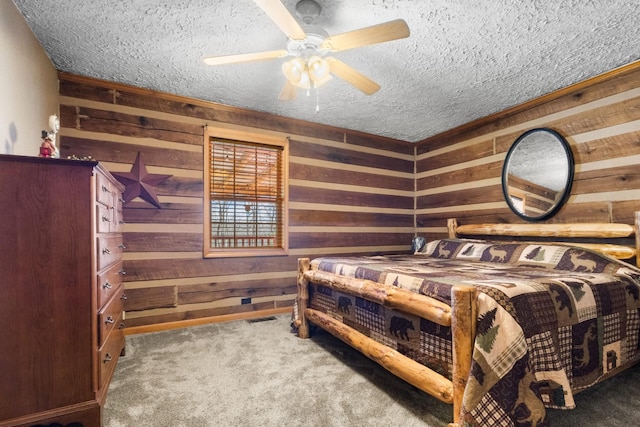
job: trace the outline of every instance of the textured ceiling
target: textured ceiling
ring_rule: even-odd
[[[382,89],[369,97],[336,77],[308,97],[303,90],[293,102],[277,100],[284,81],[280,66],[285,58],[261,62],[210,66],[203,63],[202,57],[284,49],[287,37],[252,0],[142,0],[126,1],[104,0],[13,0],[58,70],[175,94],[415,142],[640,59],[640,2],[636,0],[429,0],[317,0],[323,11],[313,22],[333,35],[401,18],[406,21],[412,34],[407,38],[332,54],[381,85]],[[295,17],[296,0],[283,0],[284,4]]]

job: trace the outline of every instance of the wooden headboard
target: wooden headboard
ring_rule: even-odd
[[[640,267],[640,219],[640,212],[634,212],[635,224],[611,223],[601,223],[529,224],[478,224],[458,225],[457,219],[448,219],[448,230],[450,238],[480,236],[520,237],[545,238],[556,238],[565,240],[553,243],[573,245],[596,251],[617,259],[628,260],[635,257],[635,264]],[[611,243],[617,239],[629,238],[630,237],[636,242],[632,245]],[[603,243],[586,243],[574,241],[570,239],[593,239],[602,240]]]

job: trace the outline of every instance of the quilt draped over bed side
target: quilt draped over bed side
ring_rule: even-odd
[[[312,260],[312,268],[356,278],[366,279],[419,292],[447,303],[451,302],[451,288],[456,285],[473,285],[479,290],[477,328],[471,373],[463,400],[462,420],[468,424],[482,426],[547,425],[545,408],[571,408],[575,406],[572,392],[591,386],[614,372],[635,362],[639,359],[640,307],[640,270],[632,266],[590,251],[564,245],[516,243],[500,243],[460,239],[446,239],[429,242],[415,255],[338,258],[326,257]],[[317,285],[312,289],[311,304],[377,340],[382,342],[450,377],[450,330],[437,328],[427,322],[390,312],[384,315],[385,308]],[[422,353],[416,357],[415,347]]]

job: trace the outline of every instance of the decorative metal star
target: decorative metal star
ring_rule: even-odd
[[[172,176],[173,175],[167,175],[151,174],[147,172],[146,167],[141,156],[141,152],[138,152],[134,163],[130,172],[123,173],[119,172],[113,172],[112,175],[125,186],[125,191],[123,196],[125,204],[138,197],[152,204],[158,208],[161,208],[161,206],[154,188]]]

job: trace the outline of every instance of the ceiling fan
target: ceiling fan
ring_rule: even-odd
[[[380,89],[379,85],[350,66],[334,57],[326,56],[328,52],[337,52],[364,46],[408,37],[410,33],[406,21],[399,19],[336,35],[330,36],[322,28],[312,25],[313,19],[321,13],[321,6],[315,0],[300,0],[296,5],[296,13],[302,20],[304,26],[300,25],[280,0],[253,0],[285,34],[288,38],[286,49],[224,56],[206,57],[202,60],[208,65],[217,65],[268,60],[286,57],[294,58],[282,64],[282,68],[286,81],[279,95],[280,100],[295,99],[298,88],[309,89],[316,88],[327,82],[333,75],[344,80],[367,95],[372,95]]]

